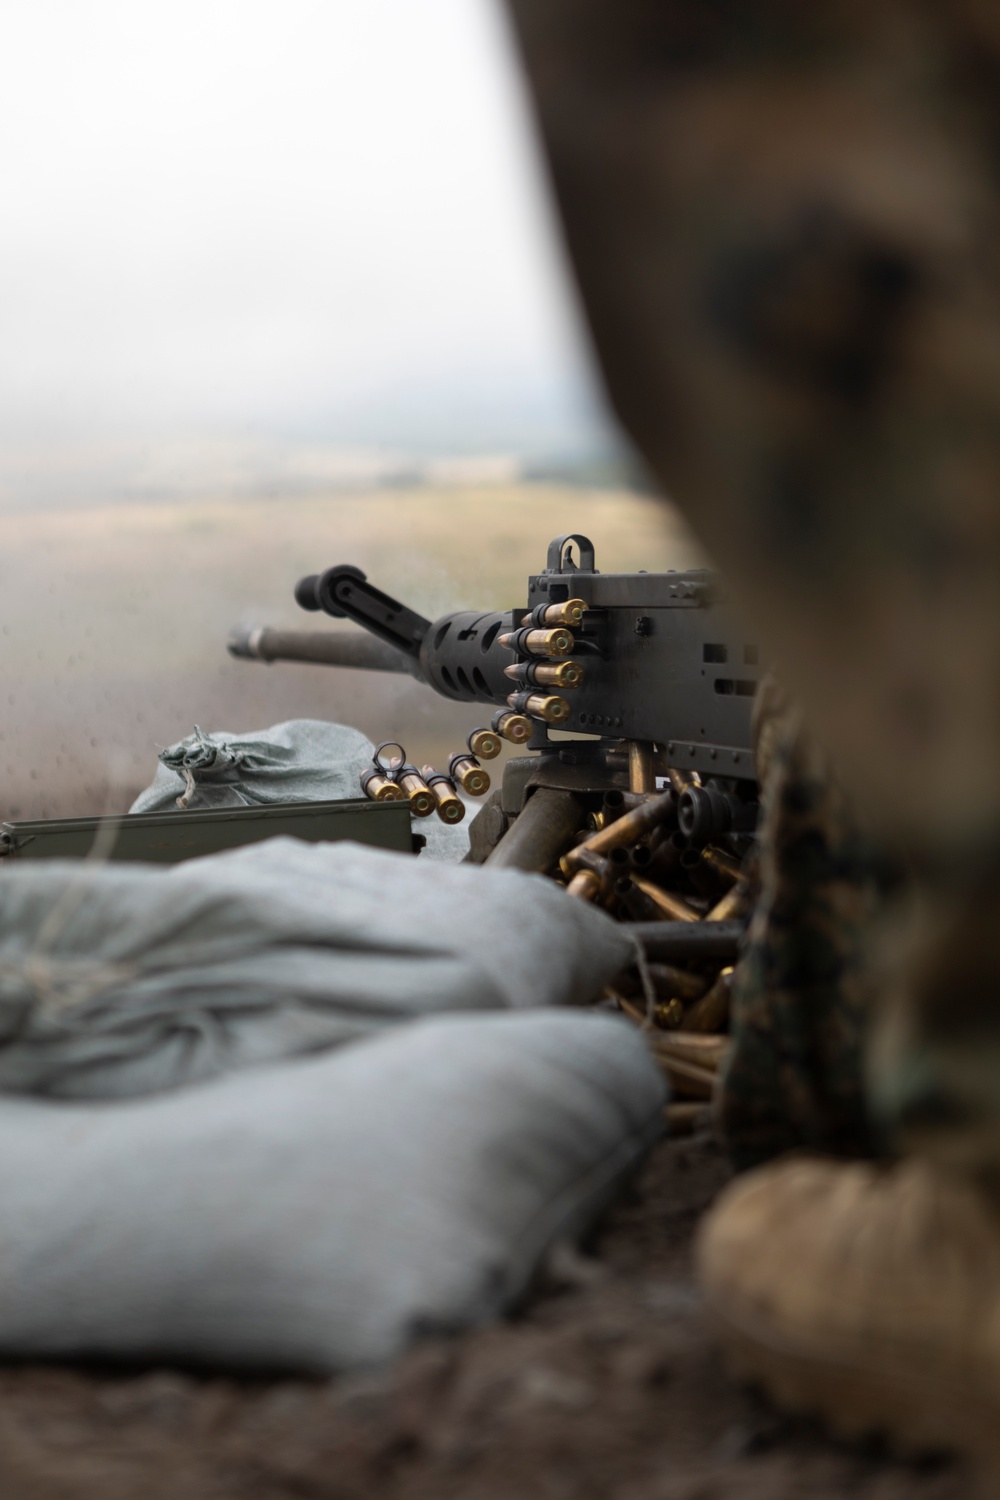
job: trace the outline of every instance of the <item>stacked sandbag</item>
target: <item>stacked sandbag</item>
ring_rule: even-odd
[[[265,729],[239,733],[224,730],[207,733],[197,726],[191,734],[161,752],[154,780],[129,807],[130,814],[279,805],[299,802],[355,799],[362,796],[360,774],[372,764],[374,746],[361,731],[345,724],[298,718]],[[413,820],[413,831],[426,840],[423,858],[457,863],[468,852],[468,833],[465,825],[450,826],[435,818]]]

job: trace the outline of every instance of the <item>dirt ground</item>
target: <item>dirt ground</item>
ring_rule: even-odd
[[[389,1500],[707,1500],[834,1500],[969,1500],[970,1476],[948,1463],[901,1464],[879,1452],[836,1447],[808,1423],[784,1420],[753,1396],[729,1384],[704,1323],[690,1271],[693,1224],[728,1174],[719,1152],[706,1132],[659,1147],[632,1193],[610,1216],[590,1256],[555,1256],[547,1284],[515,1320],[454,1340],[424,1344],[380,1374],[318,1383],[294,1380],[248,1382],[159,1370],[129,1375],[48,1367],[0,1371],[0,1495],[5,1500]]]

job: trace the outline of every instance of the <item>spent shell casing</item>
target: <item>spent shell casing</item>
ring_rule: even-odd
[[[375,768],[371,768],[362,773],[360,779],[361,789],[370,800],[379,801],[399,801],[406,800],[406,795],[402,788]]]
[[[633,872],[630,879],[640,892],[648,898],[664,916],[670,919],[691,922],[699,922],[701,914],[682,899],[664,890]]]
[[[418,817],[425,817],[435,810],[435,799],[428,785],[415,766],[405,765],[398,774],[397,783],[409,800],[411,813]]]
[[[499,635],[498,643],[524,656],[535,656],[548,658],[568,656],[575,645],[573,634],[563,626],[551,629],[539,628],[525,628]]]
[[[453,825],[462,821],[465,816],[465,805],[457,795],[454,783],[448,776],[436,771],[430,766],[424,766],[422,773],[435,799],[437,815],[443,822]]]
[[[514,711],[524,712],[549,724],[558,724],[564,722],[570,716],[570,705],[566,699],[556,696],[525,692],[510,695],[507,702]]]
[[[514,712],[508,709],[501,709],[496,713],[491,721],[491,728],[509,742],[516,744],[524,744],[532,735],[532,726],[531,721],[526,715]]]
[[[701,861],[723,880],[729,884],[734,884],[741,879],[743,872],[741,862],[725,851],[707,844],[701,851]]]
[[[467,740],[467,745],[471,754],[479,759],[488,760],[496,758],[500,753],[502,746],[501,737],[495,729],[482,727],[471,731]]]
[[[572,878],[566,888],[569,895],[585,901],[594,902],[601,893],[602,883],[600,876],[590,869],[580,869]]]
[[[584,843],[568,853],[566,857],[574,869],[578,849],[586,847],[596,853],[606,853],[616,846],[629,846],[666,820],[673,809],[673,793],[667,792],[643,802],[587,838]]]
[[[565,660],[560,662],[529,661],[516,663],[504,668],[505,675],[512,680],[524,686],[538,686],[557,687],[570,690],[574,689],[582,683],[584,676],[583,669],[577,661]]]
[[[587,606],[584,600],[574,598],[563,602],[539,605],[521,618],[521,626],[578,626],[582,621]]]
[[[653,759],[653,745],[648,742],[634,740],[628,742],[630,791],[634,793],[646,793],[655,792],[656,786]]]
[[[490,789],[490,777],[472,754],[465,752],[456,752],[450,756],[448,766],[448,775],[460,784],[469,795],[480,796]]]

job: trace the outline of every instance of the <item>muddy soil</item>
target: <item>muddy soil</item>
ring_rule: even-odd
[[[665,1144],[656,1152],[629,1198],[611,1214],[590,1256],[555,1255],[547,1283],[516,1320],[455,1340],[425,1344],[379,1374],[320,1383],[298,1380],[244,1381],[161,1370],[135,1373],[42,1368],[0,1370],[0,1497],[4,1500],[244,1500],[540,1500],[830,1500],[968,1500],[972,1487],[967,1473],[949,1464],[904,1465],[878,1452],[838,1447],[807,1423],[786,1420],[727,1380],[703,1320],[689,1263],[695,1221],[728,1174],[708,1134]]]

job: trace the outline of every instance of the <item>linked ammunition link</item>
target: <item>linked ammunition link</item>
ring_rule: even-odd
[[[422,775],[435,799],[437,814],[442,821],[451,825],[461,822],[465,816],[465,805],[457,794],[454,781],[443,773],[437,772],[430,766],[423,766]]]
[[[499,756],[502,746],[501,736],[495,728],[479,728],[470,732],[467,741],[469,753],[478,759],[491,760]]]
[[[571,631],[562,626],[550,629],[525,627],[498,636],[498,643],[521,656],[549,658],[558,658],[568,656],[574,648],[575,640]]]
[[[530,739],[532,732],[532,725],[529,717],[502,707],[493,717],[489,726],[511,744],[522,745]]]
[[[563,602],[547,604],[542,603],[521,617],[521,627],[565,626],[572,628],[581,625],[587,606],[583,599],[571,599]]]
[[[512,693],[507,700],[510,707],[516,712],[540,719],[546,723],[556,725],[565,722],[570,713],[570,705],[564,698],[553,695],[549,696],[529,691]]]
[[[524,687],[544,686],[572,690],[580,686],[584,679],[584,670],[578,662],[569,659],[557,662],[551,662],[532,659],[513,664],[504,668],[504,675]]]
[[[409,800],[411,813],[418,817],[425,817],[435,810],[436,803],[434,795],[416,766],[406,762],[402,767],[392,773],[392,778]]]
[[[476,757],[469,752],[455,752],[450,756],[448,764],[448,776],[459,783],[469,795],[478,797],[485,794],[490,789],[490,776],[480,765]]]
[[[390,779],[374,766],[361,772],[360,781],[361,788],[365,796],[374,801],[399,801],[406,800],[406,795],[402,788]]]

